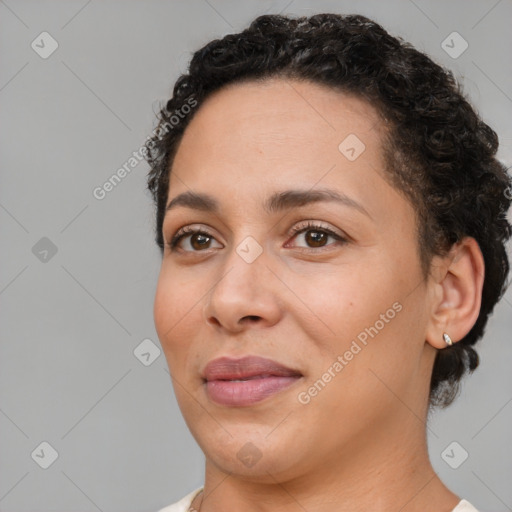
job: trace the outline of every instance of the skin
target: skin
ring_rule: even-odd
[[[234,510],[255,511],[374,511],[429,512],[451,511],[460,499],[443,485],[434,472],[428,458],[426,435],[429,383],[436,350],[446,347],[441,335],[447,331],[455,342],[468,332],[478,317],[484,270],[482,255],[474,239],[466,238],[445,257],[434,257],[428,277],[421,270],[414,208],[404,196],[387,182],[381,148],[383,121],[367,102],[314,83],[274,79],[228,86],[210,96],[198,110],[186,130],[172,166],[168,201],[187,191],[208,193],[220,203],[217,214],[179,206],[167,213],[162,229],[166,243],[183,226],[193,226],[210,234],[204,246],[188,234],[173,251],[165,247],[154,305],[155,325],[167,360],[181,412],[206,457],[204,493],[192,503],[203,512]],[[271,358],[302,373],[301,379],[285,390],[250,407],[225,407],[208,400],[200,373],[208,361],[221,356],[239,357],[250,354]],[[397,302],[403,307],[308,404],[300,403],[297,396],[315,383],[360,334]],[[272,193],[291,189],[312,190],[330,188],[359,202],[369,214],[328,200],[267,214],[262,204]],[[344,244],[325,234],[323,246],[315,245],[312,231],[291,235],[289,230],[305,221],[314,221],[347,238]],[[350,134],[356,134],[366,148],[355,161],[349,161],[337,147]],[[250,235],[264,252],[249,264],[235,250]],[[261,458],[249,468],[237,456],[238,451],[250,441]]]

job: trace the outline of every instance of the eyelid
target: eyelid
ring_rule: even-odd
[[[309,231],[321,231],[334,238],[340,243],[347,243],[350,238],[343,233],[339,233],[327,226],[322,225],[321,221],[305,220],[294,225],[288,232],[286,236],[293,238],[299,234]],[[179,250],[178,245],[183,239],[190,235],[197,234],[203,234],[215,240],[217,240],[210,230],[202,225],[197,224],[195,225],[187,225],[178,229],[166,245],[173,251]],[[297,247],[304,251],[320,252],[324,249],[337,244],[329,244],[325,246],[315,247]],[[184,251],[182,252],[195,253],[207,252],[210,248],[200,251]],[[288,247],[288,242],[286,242],[285,247]]]
[[[324,231],[333,236],[341,238],[348,238],[343,232],[339,232],[329,226],[323,224],[322,221],[306,220],[298,223],[293,226],[288,232],[288,236],[296,235],[298,233],[309,230],[313,230]]]
[[[179,228],[171,238],[171,239],[166,245],[170,247],[171,250],[175,250],[178,244],[188,235],[199,234],[203,234],[209,237],[216,239],[214,235],[210,232],[209,228],[205,228],[204,225],[195,224],[191,225],[187,225]],[[187,252],[206,252],[204,251],[184,251]]]

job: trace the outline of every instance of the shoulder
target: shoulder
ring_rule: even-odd
[[[452,512],[478,512],[478,510],[466,500],[462,499],[458,504],[453,510]]]
[[[185,496],[177,502],[159,510],[158,512],[187,512],[194,498],[203,488],[201,487],[196,489]]]

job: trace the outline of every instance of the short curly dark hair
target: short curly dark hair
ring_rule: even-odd
[[[476,239],[484,256],[485,272],[481,308],[477,321],[465,337],[453,345],[437,352],[430,384],[430,405],[447,406],[456,396],[462,376],[478,367],[479,359],[473,345],[482,336],[490,313],[505,291],[509,265],[505,244],[512,232],[506,215],[510,206],[511,181],[506,169],[496,158],[498,139],[496,133],[482,121],[466,99],[451,72],[443,68],[400,38],[393,37],[374,21],[360,15],[319,14],[309,17],[292,18],[278,15],[263,15],[254,20],[246,30],[210,42],[194,53],[187,73],[180,76],[175,85],[172,97],[160,111],[158,127],[146,143],[147,159],[150,166],[147,185],[156,204],[156,242],[163,253],[162,227],[168,193],[172,163],[184,131],[194,114],[191,105],[200,106],[210,94],[229,84],[277,78],[311,81],[367,100],[375,107],[387,126],[383,149],[390,183],[405,194],[416,209],[422,269],[427,276],[433,255],[445,255],[453,244],[468,236]]]

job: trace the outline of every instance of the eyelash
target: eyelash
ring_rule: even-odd
[[[294,237],[299,234],[309,231],[314,231],[327,234],[342,244],[348,243],[347,239],[341,236],[330,229],[310,221],[306,222],[308,223],[296,226],[291,230],[288,236]],[[209,232],[203,229],[198,229],[188,226],[187,226],[177,231],[170,241],[167,244],[171,251],[175,251],[178,244],[183,238],[189,235],[199,234],[214,238]],[[329,246],[323,246],[318,248],[312,248],[301,247],[300,249],[306,252],[320,252]],[[198,253],[206,251],[184,251],[187,252],[193,252]]]

